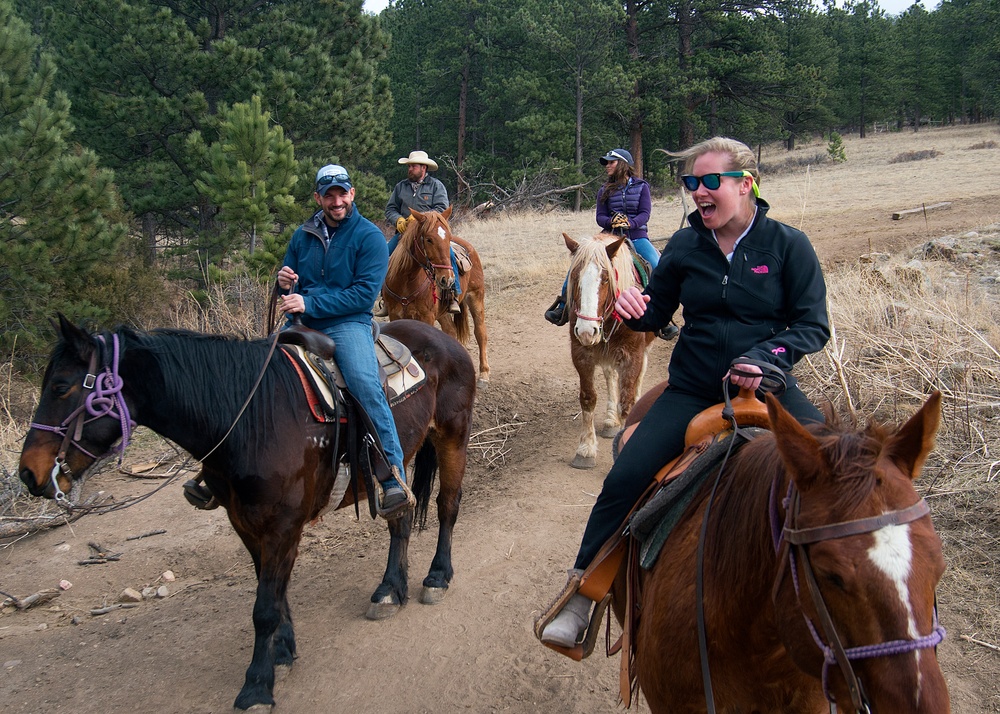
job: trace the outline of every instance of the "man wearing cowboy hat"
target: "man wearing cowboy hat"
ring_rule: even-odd
[[[399,243],[400,234],[404,231],[412,209],[423,212],[430,210],[442,212],[450,205],[446,189],[441,181],[429,175],[428,171],[437,170],[438,166],[434,160],[430,159],[425,151],[416,150],[410,152],[409,157],[398,158],[398,163],[407,165],[407,178],[399,182],[395,187],[388,202],[385,213],[387,222],[396,228],[396,234],[389,240],[388,248],[390,255]],[[450,302],[449,311],[456,314],[461,311],[457,299],[461,291],[458,279],[459,272],[456,257],[452,249],[451,254],[452,268],[455,272],[456,282],[455,294],[447,296]],[[376,307],[376,316],[386,316],[385,307],[380,304]]]

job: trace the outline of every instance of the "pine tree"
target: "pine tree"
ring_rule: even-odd
[[[68,142],[74,128],[69,118],[70,104],[65,94],[54,91],[55,65],[50,55],[38,51],[39,41],[14,13],[9,0],[0,0],[0,350],[9,355],[15,341],[21,356],[40,350],[51,314],[57,309],[73,317],[108,318],[109,311],[93,299],[95,278],[114,262],[127,230],[110,170],[100,168],[95,153]]]

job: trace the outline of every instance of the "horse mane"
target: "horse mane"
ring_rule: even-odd
[[[416,261],[413,256],[413,245],[419,229],[418,221],[410,221],[400,238],[396,248],[389,257],[388,267],[385,282],[396,284],[406,279]]]
[[[629,288],[638,285],[632,254],[627,243],[623,243],[612,259],[607,256],[607,246],[619,238],[609,233],[599,233],[592,237],[579,240],[577,249],[573,254],[570,270],[570,289],[574,289],[581,267],[593,263],[595,263],[610,276],[611,290],[614,296]]]
[[[718,497],[709,517],[705,557],[706,566],[719,577],[746,582],[773,578],[773,569],[765,565],[774,563],[776,557],[768,514],[772,483],[777,487],[774,497],[780,502],[786,495],[790,477],[777,453],[774,435],[767,432],[747,444],[734,455],[719,486]],[[808,425],[808,429],[818,441],[834,481],[835,498],[826,504],[833,513],[850,513],[856,511],[870,496],[876,484],[875,466],[889,432],[874,424],[860,431],[853,425],[844,425],[833,413],[827,413],[827,423]],[[721,547],[727,541],[744,543],[744,548],[737,549]],[[712,484],[707,482],[697,503],[703,503]]]
[[[224,451],[236,473],[252,470],[253,450],[247,446],[275,431],[275,418],[280,414],[285,418],[301,418],[304,410],[278,408],[278,399],[300,393],[301,387],[289,363],[280,350],[275,350],[262,376],[261,371],[270,350],[270,340],[200,333],[186,330],[161,328],[145,333],[120,327],[128,355],[137,360],[149,385],[149,399],[171,403],[185,422],[185,428],[201,433],[221,436],[231,428]],[[242,415],[236,419],[259,375],[260,383]]]

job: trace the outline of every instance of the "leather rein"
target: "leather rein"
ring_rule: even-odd
[[[818,585],[808,554],[807,545],[819,542],[870,533],[891,525],[901,525],[913,522],[929,514],[929,507],[923,498],[909,507],[884,513],[877,516],[800,529],[795,527],[801,504],[801,493],[790,483],[783,504],[787,512],[784,525],[779,534],[777,527],[776,505],[773,501],[777,483],[772,485],[772,530],[776,551],[788,564],[801,611],[802,595],[799,580],[797,562],[801,562],[809,596],[815,608],[826,643],[803,609],[803,617],[816,645],[822,653],[824,660],[821,677],[824,694],[834,710],[835,704],[828,687],[828,672],[831,664],[837,664],[843,674],[855,711],[859,714],[870,714],[871,708],[863,689],[851,665],[851,660],[902,654],[938,645],[945,637],[945,631],[938,621],[935,607],[932,632],[924,637],[893,640],[879,644],[845,648],[842,643]],[[775,593],[785,572],[782,567],[774,587]]]

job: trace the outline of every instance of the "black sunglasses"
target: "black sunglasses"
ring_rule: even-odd
[[[680,176],[680,180],[687,190],[692,191],[696,191],[700,183],[710,190],[715,190],[719,188],[721,184],[721,177],[740,177],[753,176],[748,171],[729,171],[718,173],[709,173],[702,176],[688,175],[684,175]]]
[[[350,179],[347,173],[340,173],[342,174],[325,175],[319,178],[316,182],[317,186],[325,186],[335,182],[342,183],[346,182],[349,183]]]

